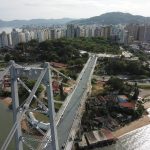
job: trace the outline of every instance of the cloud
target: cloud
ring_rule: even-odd
[[[93,16],[97,16],[103,13],[115,11],[119,11],[133,13],[133,14],[149,16],[150,1],[148,0],[4,0],[0,0],[0,19],[4,19],[8,20],[15,19],[22,19],[43,18],[61,18],[65,17],[78,18],[85,18]]]

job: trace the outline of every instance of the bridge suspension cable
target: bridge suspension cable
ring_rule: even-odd
[[[24,107],[29,108],[29,104],[30,105],[33,98],[40,84],[43,79],[44,76],[47,71],[47,67],[46,69],[42,70],[40,75],[35,84],[32,91],[31,92],[29,96],[26,100],[25,105],[24,103]]]
[[[46,111],[48,111],[48,108],[43,104],[45,103],[43,103],[38,99],[36,95],[33,96],[40,105],[42,105],[43,109]],[[31,91],[23,81],[19,78],[18,79],[18,80],[25,89],[30,93],[31,93]]]

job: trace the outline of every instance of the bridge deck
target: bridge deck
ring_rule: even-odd
[[[88,66],[86,67],[82,77],[81,77],[80,81],[77,86],[77,87],[74,92],[70,101],[70,102],[67,107],[59,124],[57,127],[58,136],[59,148],[62,149],[62,146],[67,143],[66,142],[67,140],[72,126],[76,112],[80,104],[82,97],[87,86],[87,84],[90,79],[91,72],[93,68],[94,66],[95,68],[95,64],[96,58],[94,57],[92,57],[88,64]],[[48,144],[47,147],[48,150],[50,148],[50,144]]]

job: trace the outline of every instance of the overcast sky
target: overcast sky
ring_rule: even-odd
[[[6,20],[21,19],[29,19],[44,18],[48,19],[53,18],[62,18],[66,17],[73,18],[86,18],[94,16],[97,16],[107,12],[117,11],[126,12],[139,15],[150,16],[150,0],[0,0],[0,19]]]

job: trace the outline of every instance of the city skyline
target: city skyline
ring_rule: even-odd
[[[71,18],[75,19],[82,18],[87,18],[95,16],[98,16],[104,13],[116,11],[115,12],[121,11],[120,12],[132,13],[130,14],[136,15],[149,16],[149,13],[150,1],[146,0],[140,1],[142,0],[132,0],[132,2],[128,0],[121,0],[123,1],[115,0],[106,0],[108,1],[102,0],[75,0],[77,1],[71,0],[31,0],[33,1],[25,0],[13,0],[10,4],[10,0],[5,0],[4,2],[0,0],[1,3],[0,8],[1,12],[0,15],[0,19],[5,20],[13,20],[17,19],[18,20],[25,19],[25,20],[41,18],[42,19],[50,19]]]

